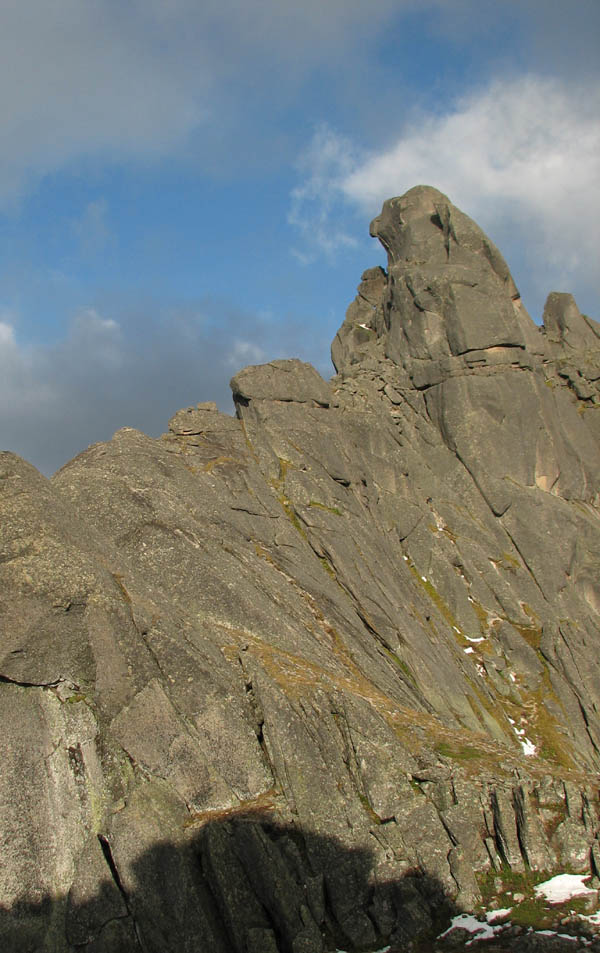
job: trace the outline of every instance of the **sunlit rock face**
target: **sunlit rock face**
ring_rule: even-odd
[[[474,223],[436,189],[420,186],[386,203],[370,228],[388,251],[388,269],[368,269],[331,349],[338,375],[326,383],[311,366],[292,359],[244,369],[231,382],[238,415],[233,419],[206,403],[177,412],[159,441],[127,428],[71,461],[49,481],[10,452],[0,455],[0,705],[2,709],[0,944],[3,950],[310,953],[407,945],[451,914],[476,905],[482,880],[497,869],[589,872],[600,860],[598,845],[600,533],[598,514],[600,329],[566,294],[550,294],[541,329],[528,317],[502,255]]]

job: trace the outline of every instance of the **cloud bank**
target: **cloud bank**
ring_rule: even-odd
[[[155,320],[145,315],[127,315],[122,322],[100,314],[93,308],[82,309],[74,316],[64,337],[55,346],[21,344],[18,332],[18,315],[0,311],[0,430],[4,446],[31,461],[49,475],[91,443],[108,439],[122,426],[132,426],[154,436],[166,431],[168,419],[180,408],[204,400],[216,400],[222,410],[232,412],[233,408],[228,381],[242,366],[294,355],[313,362],[325,376],[331,370],[315,361],[315,353],[327,354],[329,341],[307,340],[304,321],[289,316],[282,324],[267,316],[244,313],[222,302],[209,300],[165,314],[156,309]]]
[[[0,202],[7,202],[29,188],[36,179],[83,159],[120,162],[131,160],[147,163],[168,156],[195,158],[215,148],[224,129],[233,137],[237,120],[242,120],[251,97],[282,98],[308,75],[316,63],[335,62],[365,38],[373,35],[390,16],[414,4],[408,0],[327,0],[306,0],[301,5],[287,0],[201,0],[98,0],[92,3],[77,0],[3,0],[0,37]]]

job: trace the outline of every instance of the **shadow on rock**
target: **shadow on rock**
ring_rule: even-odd
[[[108,837],[94,837],[82,852],[73,885],[67,897],[42,898],[0,911],[0,944],[5,953],[34,953],[85,950],[89,953],[237,953],[323,953],[327,951],[371,951],[390,945],[393,951],[463,949],[470,936],[457,934],[441,942],[434,939],[459,911],[435,879],[416,870],[392,877],[393,863],[385,870],[374,870],[370,852],[346,848],[334,839],[303,832],[258,813],[232,816],[224,812],[220,818],[198,819],[184,832],[180,843],[161,842],[140,853],[132,864],[120,869]],[[512,935],[512,946],[494,945],[493,949],[556,950],[556,938],[537,936],[534,940]]]
[[[416,936],[432,936],[456,911],[435,880],[416,871],[398,878],[391,875],[392,869],[375,871],[369,851],[344,848],[337,840],[304,832],[255,814],[201,821],[184,832],[180,843],[160,842],[139,854],[133,863],[121,869],[117,850],[106,837],[92,839],[101,850],[84,849],[69,896],[21,903],[0,913],[0,945],[6,953],[58,952],[84,949],[90,953],[126,953],[142,950],[146,953],[316,953],[333,950],[357,951],[374,950],[391,943],[407,950]],[[100,880],[96,862],[99,855],[103,864]]]

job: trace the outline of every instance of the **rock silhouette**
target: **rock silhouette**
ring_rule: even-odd
[[[49,480],[10,452],[0,454],[0,703],[2,714],[0,793],[0,940],[3,950],[304,953],[408,943],[431,930],[443,914],[473,907],[490,872],[572,870],[600,874],[599,746],[600,474],[600,325],[580,313],[571,295],[551,293],[539,329],[527,314],[503,257],[481,230],[436,189],[420,186],[386,203],[371,228],[388,252],[388,269],[368,269],[331,348],[337,375],[326,383],[310,365],[287,359],[243,370],[232,379],[236,419],[205,403],[177,412],[159,441],[126,427],[70,462]]]

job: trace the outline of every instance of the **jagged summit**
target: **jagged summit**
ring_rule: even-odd
[[[535,327],[522,306],[518,291],[502,255],[476,224],[452,204],[444,194],[430,187],[418,186],[402,197],[387,200],[381,214],[371,224],[371,234],[380,240],[388,255],[388,269],[382,303],[383,325],[375,328],[385,356],[418,374],[419,362],[433,363],[426,380],[417,382],[417,386],[451,374],[465,367],[465,354],[499,348],[523,348],[535,337]],[[334,344],[334,364],[341,371],[347,350],[352,364],[352,326],[344,325]],[[367,281],[372,281],[377,275],[368,273]],[[505,359],[516,357],[513,351]]]
[[[435,189],[420,186],[386,204],[372,227],[389,252],[388,269],[368,269],[332,347],[337,376],[326,383],[311,366],[290,359],[244,369],[232,379],[236,419],[207,403],[177,411],[160,441],[126,427],[65,465],[50,481],[11,453],[0,454],[0,758],[0,838],[0,945],[10,953],[30,949],[98,953],[312,953],[408,946],[452,912],[476,907],[485,883],[501,883],[507,873],[572,870],[600,874],[600,704],[599,325],[579,313],[571,295],[550,294],[540,330],[525,312],[505,262],[479,228]]]
[[[371,236],[379,238],[388,255],[388,272],[375,268],[365,272],[358,296],[332,346],[333,363],[339,373],[374,354],[386,357],[405,369],[416,387],[423,387],[461,373],[475,364],[490,366],[519,363],[529,368],[532,361],[547,359],[553,354],[543,330],[538,328],[527,313],[503,256],[477,225],[437,190],[427,186],[417,186],[401,197],[386,200],[381,213],[371,224]],[[569,324],[573,349],[599,348],[600,325],[581,316],[571,296],[551,294],[544,315],[548,341],[560,343],[566,340],[558,328]]]
[[[365,272],[356,297],[332,345],[332,359],[341,380],[381,372],[391,386],[404,395],[413,389],[423,393],[428,416],[435,422],[448,447],[460,457],[495,512],[504,511],[511,498],[505,482],[512,477],[525,486],[538,485],[568,498],[595,499],[599,457],[596,439],[600,420],[597,410],[600,373],[600,325],[581,315],[571,295],[550,293],[545,307],[543,328],[536,327],[525,309],[503,257],[478,226],[436,189],[419,185],[404,196],[385,201],[382,212],[371,224],[371,234],[380,239],[388,254],[388,271],[378,268]],[[552,390],[565,383],[583,403],[571,400],[566,392]]]

